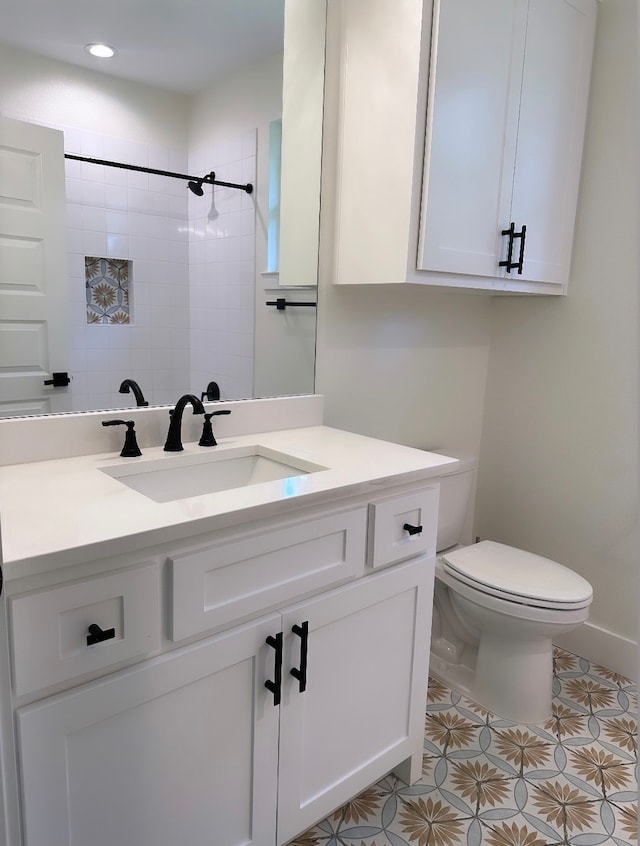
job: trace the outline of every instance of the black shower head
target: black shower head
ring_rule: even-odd
[[[203,196],[204,192],[202,185],[202,180],[198,180],[196,181],[189,181],[188,184],[189,189],[197,196]]]

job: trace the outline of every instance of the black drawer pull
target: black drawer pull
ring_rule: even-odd
[[[275,649],[274,672],[274,680],[267,680],[264,685],[273,695],[273,706],[279,706],[281,699],[282,673],[283,637],[283,633],[279,632],[275,637],[269,635],[266,639],[266,644]]]
[[[100,628],[97,624],[92,624],[88,626],[87,647],[110,639],[115,639],[115,628],[112,628],[104,630]]]
[[[307,677],[307,664],[308,642],[308,620],[299,625],[296,624],[292,626],[292,632],[296,635],[300,637],[300,668],[294,668],[290,670],[291,675],[299,681],[299,693],[306,691]]]
[[[422,533],[423,527],[422,525],[415,526],[407,523],[403,524],[403,530],[407,531],[409,534],[411,536]]]

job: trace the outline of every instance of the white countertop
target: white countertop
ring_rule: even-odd
[[[125,552],[250,520],[286,514],[294,509],[368,492],[382,495],[385,486],[429,480],[458,463],[455,459],[322,426],[300,428],[222,438],[217,447],[207,449],[185,442],[183,455],[203,454],[235,447],[256,444],[329,468],[296,478],[294,485],[280,480],[169,502],[157,503],[99,470],[105,466],[142,464],[177,453],[165,453],[161,447],[146,448],[140,458],[121,458],[113,452],[0,467],[0,521],[5,579],[14,579],[55,567],[81,563],[91,558]]]

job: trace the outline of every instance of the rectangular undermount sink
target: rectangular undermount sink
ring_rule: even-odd
[[[296,457],[257,445],[240,447],[188,455],[171,455],[161,458],[128,465],[123,464],[100,468],[105,473],[123,484],[157,502],[167,502],[249,486],[271,481],[295,479],[327,468]]]

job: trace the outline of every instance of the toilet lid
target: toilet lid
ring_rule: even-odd
[[[583,607],[592,601],[592,587],[586,580],[565,566],[544,557],[492,541],[482,541],[473,545],[444,553],[442,557],[443,566],[450,575],[482,591],[516,602],[550,608],[570,608]]]

